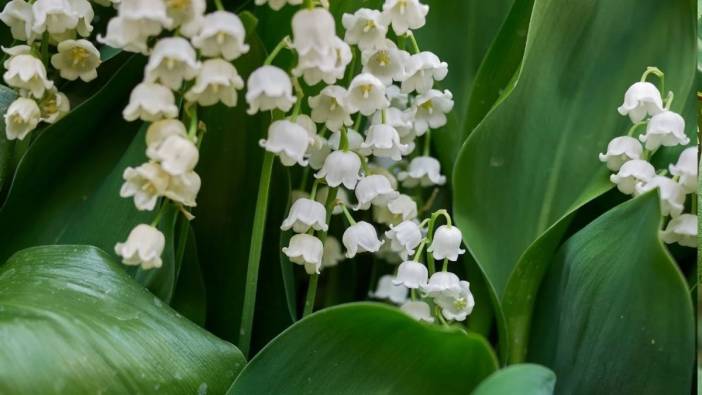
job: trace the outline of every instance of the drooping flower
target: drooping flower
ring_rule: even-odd
[[[438,295],[434,298],[435,303],[441,308],[442,315],[448,320],[459,321],[464,321],[471,313],[475,304],[474,298],[471,292],[467,281],[460,281],[458,292],[445,292]]]
[[[89,37],[93,29],[92,22],[95,15],[91,3],[87,0],[68,0],[73,11],[78,18],[78,23],[75,29],[78,34],[83,37]],[[70,32],[63,38],[73,38],[72,32]],[[61,42],[63,39],[54,35],[54,38]]]
[[[366,210],[370,208],[371,204],[384,206],[391,200],[396,198],[400,195],[392,186],[387,178],[382,175],[368,175],[360,180],[356,186],[355,193],[358,203],[354,209],[357,210]]]
[[[679,114],[666,110],[655,115],[651,118],[647,126],[646,133],[638,137],[644,143],[647,150],[655,151],[661,146],[670,147],[680,145],[687,145],[690,141],[688,136],[685,133],[685,121]]]
[[[36,34],[40,35],[46,31],[52,35],[63,35],[77,27],[79,20],[77,13],[72,8],[69,0],[38,0],[32,5],[32,9],[34,17],[33,22],[33,29]]]
[[[314,143],[314,139],[310,135],[306,129],[298,124],[287,120],[280,120],[272,123],[268,128],[268,140],[262,139],[259,144],[268,151],[274,153],[279,156],[281,163],[285,166],[291,166],[298,164],[305,167],[309,162],[305,159],[305,155],[310,144]]]
[[[147,156],[151,159],[160,163],[163,170],[169,174],[174,176],[178,176],[194,170],[199,158],[199,150],[189,138],[178,135],[173,135],[164,139],[156,148],[147,147]]]
[[[426,22],[426,16],[429,10],[429,6],[420,3],[419,0],[385,0],[383,7],[383,15],[389,20],[392,25],[393,29],[398,36],[406,34],[411,29],[413,30],[421,28]]]
[[[166,119],[151,123],[147,130],[145,139],[147,144],[147,149],[146,153],[148,157],[154,156],[156,151],[158,151],[162,143],[169,137],[174,136],[187,137],[187,132],[185,126],[179,119]]]
[[[3,78],[7,85],[14,88],[27,91],[34,97],[39,99],[43,96],[45,91],[50,89],[54,86],[52,81],[48,80],[46,69],[41,60],[29,54],[29,46],[17,46],[9,49],[2,48],[10,57],[4,63],[5,72]]]
[[[159,40],[156,44],[150,56],[145,69],[145,81],[150,82],[158,82],[174,90],[179,90],[184,80],[191,80],[196,77],[201,66],[200,62],[198,62],[196,53],[189,41],[181,37],[167,37]]]
[[[216,11],[205,16],[201,24],[201,28],[197,34],[192,39],[193,45],[200,50],[203,56],[210,57],[216,57],[220,56],[229,61],[233,60],[248,52],[250,48],[245,42],[245,28],[239,17],[233,13],[225,11]]]
[[[5,6],[0,16],[1,21],[10,28],[12,37],[16,40],[23,41],[30,43],[37,37],[33,31],[33,17],[32,5],[23,0],[10,0]]]
[[[362,56],[363,72],[372,74],[386,85],[390,85],[394,81],[403,81],[405,77],[404,65],[407,64],[410,57],[408,52],[400,50],[391,40],[387,40],[380,46],[373,49],[368,49],[362,52]]]
[[[282,8],[287,4],[294,5],[298,5],[302,4],[303,0],[255,0],[255,5],[260,5],[269,4],[270,8],[276,11],[280,10]]]
[[[421,94],[425,93],[431,90],[435,81],[442,81],[448,75],[448,64],[442,61],[432,52],[425,51],[412,55],[407,65],[406,76],[401,85],[402,92],[407,93],[415,91]]]
[[[441,91],[433,89],[417,97],[414,105],[415,113],[415,129],[418,136],[424,135],[429,128],[436,129],[444,126],[447,122],[446,114],[452,110],[454,105],[453,97],[451,92],[447,90]]]
[[[370,127],[367,133],[365,142],[361,146],[361,152],[367,155],[373,154],[378,157],[390,158],[397,161],[402,159],[402,156],[409,153],[409,145],[401,143],[398,132],[391,126],[386,124],[377,124]]]
[[[455,261],[458,259],[458,255],[465,253],[465,250],[460,248],[462,241],[462,233],[456,226],[442,225],[436,229],[433,238],[432,243],[427,251],[432,253],[432,254],[436,260],[448,259],[450,261]]]
[[[427,285],[428,279],[428,271],[427,267],[420,263],[415,261],[404,261],[398,268],[397,275],[393,282],[396,285],[402,285],[410,289],[418,289]]]
[[[332,41],[332,47],[328,55],[321,59],[316,56],[315,52],[309,52],[307,55],[299,57],[297,66],[292,71],[293,75],[298,76],[302,76],[305,82],[311,86],[323,81],[327,84],[333,84],[338,80],[343,78],[346,68],[353,57],[351,49],[345,42],[337,37],[334,37]]]
[[[360,178],[361,161],[357,154],[351,152],[339,151],[335,151],[328,155],[322,168],[314,176],[319,179],[325,178],[326,184],[333,188],[343,184],[348,190],[353,190]]]
[[[639,183],[646,183],[656,175],[654,167],[648,162],[644,160],[630,160],[622,165],[618,173],[610,175],[610,181],[617,185],[618,190],[623,193],[629,195],[633,195],[636,191],[636,185]]]
[[[698,181],[698,147],[690,147],[683,150],[675,164],[669,164],[669,170],[672,175],[679,177],[678,181],[683,187],[687,193],[694,193],[697,191]]]
[[[34,130],[40,121],[41,116],[41,112],[39,107],[35,101],[29,98],[20,97],[11,103],[4,115],[5,123],[5,133],[8,140],[22,140],[33,130]]]
[[[281,69],[274,66],[265,65],[255,70],[249,77],[247,82],[248,90],[246,94],[246,100],[249,105],[247,113],[251,115],[261,111],[265,111],[277,109],[287,113],[296,101],[292,93],[292,84],[288,75]]]
[[[55,68],[59,70],[62,78],[73,81],[79,78],[85,82],[89,82],[97,78],[97,67],[101,64],[100,53],[90,41],[83,39],[78,40],[66,40],[59,43],[57,47],[57,53],[51,57],[51,63]]]
[[[431,309],[429,305],[425,302],[419,301],[408,301],[399,308],[404,312],[416,320],[428,322],[433,323],[435,319],[431,314]]]
[[[206,9],[206,0],[166,0],[167,10],[167,16],[173,21],[172,28],[179,28],[180,33],[187,37],[192,37],[197,33],[204,19],[203,15]]]
[[[294,263],[304,266],[307,273],[311,275],[314,274],[319,274],[322,265],[323,249],[323,242],[314,236],[306,234],[296,234],[291,238],[288,246],[282,249],[283,253]]]
[[[353,258],[357,253],[368,252],[377,252],[384,242],[379,240],[375,228],[370,224],[364,221],[361,221],[348,227],[343,234],[342,241],[347,251],[346,254],[347,258]]]
[[[173,28],[174,22],[168,15],[168,10],[166,1],[160,0],[119,0],[118,17],[121,17],[130,22],[130,27],[138,30],[142,33],[152,36],[157,35],[161,32],[161,29],[169,29]]]
[[[661,239],[668,244],[677,243],[683,246],[694,248],[697,248],[698,224],[698,219],[696,215],[690,214],[682,214],[669,222],[665,230],[660,232]]]
[[[161,255],[165,247],[165,237],[159,230],[152,226],[144,224],[138,224],[130,233],[125,243],[117,243],[115,247],[115,252],[123,258],[123,263],[132,266],[140,266],[145,270],[162,267],[162,262]]]
[[[202,106],[208,106],[213,105],[220,101],[228,107],[234,107],[237,105],[238,91],[244,88],[244,82],[233,65],[229,62],[222,59],[210,59],[203,62],[194,85],[188,91],[185,95],[186,100],[196,102]]]
[[[348,104],[353,112],[360,111],[364,116],[368,116],[379,110],[389,107],[389,102],[385,96],[385,85],[376,77],[368,73],[362,73],[353,78],[348,91]]]
[[[350,126],[353,124],[346,101],[347,92],[345,88],[334,85],[324,87],[317,96],[311,97],[308,100],[311,110],[311,118],[318,123],[324,123],[327,128],[332,131],[338,131],[343,125]]]
[[[346,189],[342,188],[338,188],[337,190],[336,201],[340,202],[332,210],[332,215],[338,215],[343,213],[342,205],[346,206],[350,206],[350,201]],[[317,201],[323,204],[326,204],[329,191],[329,187],[321,187],[318,191],[316,198]]]
[[[454,273],[448,272],[436,272],[430,277],[426,286],[422,289],[425,294],[431,297],[435,298],[439,296],[450,296],[459,293],[461,289],[460,279]]]
[[[133,197],[136,208],[142,211],[150,211],[155,208],[158,198],[163,195],[169,185],[170,178],[168,174],[163,170],[159,164],[152,162],[147,162],[135,168],[127,167],[122,175],[125,181],[120,190],[120,196],[124,198]]]
[[[390,241],[390,246],[392,250],[396,252],[405,260],[411,255],[414,254],[415,250],[422,240],[422,234],[419,225],[413,221],[404,221],[399,224],[391,227],[385,234],[386,238]]]
[[[406,302],[407,300],[409,290],[405,287],[400,285],[394,285],[393,282],[394,276],[390,275],[382,275],[379,280],[375,292],[370,292],[368,296],[378,299],[386,299],[398,305]]]
[[[397,198],[388,202],[387,206],[374,206],[373,215],[376,222],[390,225],[394,225],[404,221],[415,219],[417,216],[418,211],[416,202],[410,197],[401,193]]]
[[[68,98],[65,94],[60,92],[54,87],[54,88],[45,91],[44,96],[37,103],[41,112],[41,121],[51,124],[55,123],[70,111],[70,102]]]
[[[648,116],[652,116],[664,111],[661,94],[657,87],[651,83],[647,82],[635,82],[625,93],[624,103],[618,108],[618,112],[622,115],[628,115],[633,123],[638,123],[642,121]]]
[[[364,50],[376,48],[384,44],[388,28],[387,23],[384,19],[380,11],[366,8],[362,8],[357,10],[354,14],[345,13],[342,17],[342,23],[346,31],[344,39],[348,44],[356,44],[362,51]]]
[[[401,140],[405,138],[413,140],[415,138],[411,111],[404,111],[394,107],[390,107],[388,108],[377,112],[371,117],[371,122],[373,125],[380,124],[386,124],[392,126],[397,132]],[[383,118],[385,118],[385,122],[383,122]]]
[[[196,207],[196,198],[201,187],[201,179],[195,171],[189,171],[177,176],[171,176],[169,182],[167,189],[163,193],[164,196],[186,207]]]
[[[659,189],[659,193],[661,204],[661,211],[664,216],[669,215],[673,217],[677,217],[683,212],[686,195],[683,187],[668,177],[662,176],[655,176],[646,182],[641,182],[636,185],[636,196],[657,188]]]
[[[341,262],[346,259],[342,251],[340,242],[335,237],[331,236],[327,236],[324,242],[324,245],[322,261],[322,266],[324,268],[337,266]]]
[[[178,116],[178,108],[175,104],[175,97],[172,91],[165,86],[153,83],[146,82],[142,82],[135,87],[131,93],[129,103],[123,112],[124,120],[131,121],[138,119],[148,122],[154,122],[162,119],[175,118]]]
[[[324,205],[316,201],[305,198],[300,198],[294,202],[290,209],[288,216],[283,222],[280,229],[286,231],[292,229],[297,233],[305,233],[311,228],[318,231],[322,231],[326,232],[328,228],[326,221],[326,210]]]
[[[643,152],[643,148],[640,142],[636,138],[628,136],[621,136],[613,138],[608,145],[607,152],[603,154],[599,154],[600,161],[606,163],[609,170],[614,171],[618,171],[624,163],[630,160],[639,159],[642,157]]]
[[[346,131],[348,142],[348,149],[351,151],[359,151],[364,141],[363,135],[352,129],[347,129]],[[331,148],[335,150],[339,150],[340,144],[341,132],[335,132],[331,134],[328,140],[328,143]]]
[[[446,178],[445,176],[441,175],[440,163],[436,158],[425,156],[419,156],[412,159],[406,172],[402,172],[398,173],[398,179],[403,182],[403,185],[408,188],[412,188],[418,186],[426,187],[434,185],[444,185]]]

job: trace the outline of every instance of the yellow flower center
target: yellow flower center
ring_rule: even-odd
[[[54,96],[50,96],[46,98],[40,102],[40,107],[42,114],[50,115],[55,113],[58,112],[58,108],[57,99],[55,95]]]
[[[72,60],[73,67],[78,66],[85,67],[86,63],[90,56],[90,54],[85,48],[79,47],[73,47],[70,51],[70,57]]]
[[[433,104],[431,100],[427,100],[427,101],[421,104],[420,107],[425,110],[430,114],[433,112]]]
[[[376,28],[376,24],[372,20],[368,20],[365,24],[363,30],[364,33],[368,33],[371,30]]]
[[[370,84],[364,84],[366,85],[361,85],[360,88],[364,98],[368,98],[373,89],[373,86]]]
[[[460,310],[464,309],[467,305],[467,302],[465,298],[458,298],[460,299],[456,299],[453,303],[455,309]]]
[[[407,4],[407,0],[399,0],[397,4],[397,8],[398,6],[400,10],[400,14],[404,15],[406,8]]]
[[[337,100],[335,98],[331,98],[330,101],[329,111],[333,111],[337,108],[338,104]]]
[[[10,116],[10,119],[11,123],[12,123],[19,126],[25,124],[25,120],[19,113],[15,113]]]
[[[187,9],[190,5],[190,0],[167,0],[167,7],[173,9],[177,9],[182,11]]]
[[[388,51],[380,51],[376,54],[376,58],[378,63],[381,67],[385,67],[386,65],[390,64],[390,57]]]

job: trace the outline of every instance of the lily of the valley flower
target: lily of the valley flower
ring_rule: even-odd
[[[617,174],[613,174],[609,177],[611,182],[617,185],[618,190],[623,193],[629,195],[633,195],[636,191],[636,185],[640,183],[645,183],[656,176],[655,169],[650,163],[644,160],[630,160],[622,165]]]
[[[197,164],[199,157],[199,150],[189,138],[178,135],[173,135],[168,137],[155,148],[147,147],[147,156],[151,159],[160,163],[164,171],[171,175],[176,176],[182,175],[193,170]]]
[[[7,2],[0,16],[1,21],[10,28],[11,34],[15,40],[31,42],[35,39],[36,35],[33,31],[33,17],[32,5],[23,0],[12,0]]]
[[[418,185],[424,187],[435,185],[445,185],[446,177],[441,174],[440,164],[438,160],[432,157],[426,156],[419,156],[412,159],[406,172],[400,172],[398,175],[398,179],[403,182],[403,185],[408,188],[412,188]]]
[[[321,179],[323,178],[330,187],[337,187],[342,184],[349,190],[353,190],[356,186],[357,182],[361,178],[359,174],[361,167],[361,161],[357,154],[351,152],[339,151],[335,151],[328,155],[322,168],[315,175],[316,178]]]
[[[450,261],[456,261],[459,255],[465,253],[465,250],[460,248],[462,241],[462,233],[456,226],[442,225],[436,229],[433,238],[432,243],[427,251],[432,253],[435,259],[439,260],[446,259]]]
[[[85,82],[89,82],[97,78],[97,67],[101,64],[99,51],[95,47],[90,41],[83,39],[78,40],[66,40],[59,43],[57,47],[58,53],[51,57],[51,63],[55,68],[59,70],[62,78],[73,81],[79,78]]]
[[[46,69],[41,60],[29,54],[29,46],[17,46],[9,49],[2,48],[10,57],[4,63],[5,72],[3,78],[8,86],[22,90],[26,90],[34,97],[38,99],[42,97],[45,91],[50,89],[54,86],[52,81],[48,80]]]
[[[389,102],[385,96],[385,85],[376,77],[369,73],[363,73],[355,76],[349,87],[347,99],[352,112],[360,111],[364,116],[368,116],[379,110],[389,107]]]
[[[316,8],[308,9],[304,8],[296,12],[292,19],[293,46],[300,57],[309,57],[314,59],[319,62],[325,62],[331,53],[336,35],[334,18],[329,11],[323,8]]]
[[[37,0],[32,6],[33,13],[34,17],[33,22],[33,29],[35,33],[40,35],[46,31],[50,34],[55,35],[62,35],[74,29],[78,26],[79,19],[77,14],[72,8],[69,0]]]
[[[410,289],[417,289],[425,287],[428,281],[428,269],[421,263],[414,261],[404,261],[398,268],[397,275],[393,282],[396,285],[402,285]]]
[[[402,159],[402,156],[410,153],[410,146],[406,144],[401,143],[399,134],[392,126],[385,124],[377,124],[370,127],[367,133],[366,140],[361,146],[361,151],[365,154],[372,154],[378,157],[390,158],[397,161]]]
[[[220,101],[228,107],[234,107],[237,103],[238,91],[244,87],[244,82],[233,65],[229,62],[222,59],[210,59],[203,62],[199,72],[195,83],[185,95],[185,97],[188,101],[195,102],[203,106],[208,106],[213,105]]]
[[[653,116],[650,120],[647,126],[646,133],[638,138],[645,143],[646,149],[654,151],[661,146],[670,147],[680,145],[687,145],[690,141],[685,132],[685,121],[680,115],[671,111],[664,111]]]
[[[372,205],[370,204],[384,206],[391,200],[396,198],[400,195],[392,186],[388,178],[382,175],[368,175],[360,180],[355,188],[355,192],[358,202],[358,203],[354,210],[367,210]]]
[[[143,23],[140,21],[134,21],[124,17],[118,16],[111,19],[108,23],[105,36],[97,35],[97,41],[112,47],[121,49],[128,52],[133,52],[145,54],[148,52],[148,47],[147,40],[152,36],[158,35],[162,29],[161,23],[155,22]]]
[[[409,290],[405,287],[400,285],[394,285],[393,282],[394,276],[390,275],[382,275],[378,282],[375,292],[369,293],[369,296],[378,299],[386,299],[398,305],[406,302],[407,300]]]
[[[413,221],[404,221],[395,226],[391,226],[390,230],[385,232],[386,239],[390,241],[390,246],[393,251],[397,252],[405,261],[410,255],[414,254],[415,250],[422,240],[422,233],[418,224]]]
[[[456,292],[447,292],[441,293],[434,298],[434,301],[441,309],[442,314],[446,319],[456,321],[464,321],[471,313],[475,304],[474,298],[471,292],[467,281],[460,281],[459,286]]]
[[[421,289],[428,296],[435,298],[439,296],[450,296],[460,292],[461,286],[458,276],[450,272],[435,272],[429,279],[428,284]]]
[[[683,214],[678,217],[672,219],[668,224],[665,230],[660,232],[661,239],[668,244],[677,243],[683,246],[694,248],[697,248],[698,223],[697,224],[698,219],[696,215],[690,214]]]
[[[448,75],[448,64],[442,61],[432,52],[425,51],[412,55],[407,65],[406,76],[401,85],[402,92],[407,93],[415,91],[421,94],[425,93],[432,89],[434,81],[442,81]]]
[[[314,274],[319,274],[322,265],[323,249],[323,243],[316,237],[306,234],[296,234],[291,238],[288,246],[282,249],[283,253],[294,263],[304,266],[307,273],[311,275]]]
[[[361,8],[353,14],[346,13],[342,17],[342,23],[346,31],[344,39],[348,44],[356,44],[362,50],[374,49],[384,44],[388,28],[387,23],[382,15],[380,11],[366,8]]]
[[[432,89],[416,98],[414,109],[415,109],[415,129],[418,136],[423,135],[427,130],[440,128],[447,123],[447,119],[446,114],[452,110],[454,105],[453,97],[451,92],[447,90],[441,91]]]
[[[350,151],[359,151],[364,141],[364,137],[356,131],[351,129],[347,129],[348,147]],[[341,133],[339,132],[335,132],[331,134],[328,140],[328,144],[333,150],[339,150]]]
[[[309,162],[305,159],[305,155],[310,144],[314,143],[314,139],[310,135],[306,129],[298,124],[287,120],[280,120],[272,123],[269,127],[267,140],[262,139],[259,144],[268,151],[276,154],[280,157],[281,163],[285,166],[292,166],[297,163],[301,166],[306,166]]]
[[[416,218],[418,213],[416,202],[410,197],[401,193],[397,198],[388,202],[387,206],[374,206],[373,215],[374,219],[379,223],[390,225],[398,224],[404,221],[412,220]]]
[[[34,100],[27,98],[20,97],[11,103],[4,115],[5,123],[5,132],[8,140],[22,140],[33,130],[34,130],[40,121],[41,115],[40,108]]]
[[[603,154],[599,154],[600,161],[606,163],[609,170],[614,171],[618,171],[624,163],[630,160],[642,158],[643,148],[640,142],[636,138],[628,136],[621,136],[613,138],[608,145],[607,152]]]
[[[216,57],[220,56],[227,60],[231,61],[248,52],[250,47],[245,43],[245,29],[240,19],[236,14],[225,11],[216,11],[206,15],[202,21],[200,30],[192,39],[193,45],[200,50],[203,56],[210,57]]]
[[[377,252],[383,244],[384,242],[379,240],[375,229],[371,224],[361,221],[348,227],[343,234],[342,241],[347,251],[346,254],[347,258],[353,258],[357,253],[368,252]]]
[[[390,40],[386,40],[380,47],[363,51],[362,56],[363,72],[372,74],[386,85],[390,85],[394,81],[403,81],[405,77],[404,65],[408,63],[410,57],[409,53],[401,50]]]
[[[679,177],[678,181],[683,187],[687,193],[694,193],[697,191],[698,179],[698,147],[688,147],[680,155],[676,163],[669,165],[669,170],[672,175]]]
[[[668,177],[662,176],[655,176],[647,182],[641,182],[636,185],[636,194],[639,195],[652,190],[658,188],[661,202],[661,211],[664,216],[669,216],[676,217],[680,215],[684,208],[684,204],[686,195],[683,187]]]
[[[133,197],[136,208],[142,211],[150,211],[155,208],[158,198],[164,194],[169,185],[170,178],[168,174],[163,170],[159,164],[152,162],[147,162],[135,168],[127,167],[123,173],[123,177],[125,181],[120,190],[120,196],[124,198]]]
[[[165,119],[178,117],[178,108],[175,104],[175,97],[172,91],[165,86],[153,83],[146,82],[142,82],[135,87],[131,94],[129,103],[123,112],[123,117],[128,121],[132,121],[139,119],[148,122],[152,122]]]
[[[268,4],[273,10],[277,11],[284,7],[287,4],[294,5],[298,5],[302,4],[303,0],[255,0],[255,5],[261,5]]]
[[[419,301],[408,301],[399,308],[404,312],[416,320],[423,321],[431,323],[435,320],[431,313],[431,309],[429,305],[425,302]]]
[[[327,236],[324,242],[324,245],[322,261],[322,266],[324,268],[337,266],[341,262],[346,259],[342,251],[340,242],[335,237],[331,236]]]
[[[346,68],[353,57],[351,49],[345,42],[337,37],[334,37],[332,41],[332,48],[328,54],[321,58],[317,57],[316,52],[309,52],[307,55],[299,57],[297,66],[292,71],[295,76],[302,76],[305,82],[311,86],[323,81],[327,84],[333,84],[338,80],[343,78]]]
[[[426,22],[426,16],[429,10],[429,6],[420,3],[419,0],[385,0],[383,7],[383,14],[391,23],[394,31],[399,36],[407,33],[410,29],[414,30],[422,27]]]
[[[322,231],[326,232],[328,228],[326,221],[326,210],[324,205],[316,201],[305,198],[300,198],[294,202],[290,209],[288,216],[283,222],[280,229],[286,231],[292,229],[297,233],[305,233],[311,228],[318,231]]]
[[[152,226],[144,224],[139,224],[130,233],[125,243],[117,243],[115,247],[115,252],[123,258],[123,263],[132,266],[140,266],[146,270],[161,267],[162,263],[161,255],[165,247],[165,237],[159,230]]]
[[[397,132],[401,141],[405,138],[412,140],[416,137],[414,133],[412,115],[411,111],[404,111],[394,107],[390,107],[386,109],[376,112],[371,119],[372,124],[386,124],[392,126]],[[383,115],[385,119],[383,123]]]
[[[145,80],[148,82],[158,82],[174,90],[178,90],[182,86],[183,80],[190,80],[196,77],[201,66],[197,60],[197,56],[195,51],[187,40],[181,37],[168,37],[160,40],[156,43],[145,70]]]
[[[187,207],[196,207],[196,198],[201,186],[201,180],[197,173],[193,171],[189,171],[179,175],[170,177],[168,186],[163,195],[177,203]]]
[[[60,92],[54,87],[54,88],[47,90],[42,98],[38,103],[41,113],[41,121],[51,124],[55,123],[70,111],[70,102],[68,98],[65,94]]]
[[[347,92],[345,88],[334,85],[324,87],[319,94],[308,99],[311,110],[311,118],[318,123],[324,123],[329,130],[338,131],[343,125],[350,126],[353,124],[346,101]]]
[[[633,123],[638,123],[642,121],[648,116],[652,116],[664,111],[661,94],[657,87],[651,83],[647,82],[636,82],[629,88],[625,94],[624,103],[617,109],[621,115],[628,115]]]
[[[166,1],[168,17],[173,21],[172,28],[179,28],[180,33],[181,33],[187,37],[191,37],[196,34],[201,25],[204,13],[207,5],[205,0],[171,0]]]
[[[167,119],[154,122],[148,127],[146,134],[147,151],[146,152],[149,157],[154,156],[154,154],[159,148],[162,143],[169,137],[174,136],[187,137],[187,132],[185,126],[179,119]]]
[[[292,107],[296,100],[292,93],[292,84],[288,75],[281,69],[274,66],[265,65],[255,70],[249,77],[247,82],[248,90],[246,94],[246,100],[249,105],[247,113],[251,115],[261,111],[266,111],[278,109],[286,113]]]

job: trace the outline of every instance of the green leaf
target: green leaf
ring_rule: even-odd
[[[355,303],[322,310],[296,323],[275,339],[249,362],[227,394],[366,394],[425,394],[439,391],[443,394],[467,394],[496,369],[496,360],[488,344],[482,337],[461,331],[418,322],[393,307],[371,303]]]
[[[45,246],[24,250],[14,255],[0,270],[0,393],[17,394],[39,393],[48,394],[142,393],[194,394],[198,392],[223,393],[246,362],[234,346],[211,335],[175,312],[136,283],[104,252],[90,246]]]
[[[695,339],[692,302],[684,279],[658,237],[661,219],[657,192],[652,192],[622,204],[603,215],[569,239],[558,252],[539,293],[534,316],[528,359],[552,368],[558,377],[558,393],[576,394],[611,393],[654,394],[688,394],[692,384]]]
[[[556,376],[552,371],[542,366],[534,364],[517,364],[497,371],[482,382],[472,395],[505,395],[509,394],[532,395],[552,395],[554,392],[554,387],[556,383]]]

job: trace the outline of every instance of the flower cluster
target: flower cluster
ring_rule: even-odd
[[[121,0],[117,5],[117,16],[109,20],[106,35],[98,37],[98,41],[126,51],[148,54],[149,58],[144,71],[144,80],[133,89],[128,105],[123,109],[123,117],[128,121],[140,120],[149,123],[146,133],[146,162],[136,167],[127,167],[123,173],[124,183],[120,191],[120,196],[133,199],[137,210],[155,211],[159,201],[163,198],[155,220],[150,225],[142,224],[133,229],[125,243],[118,243],[115,249],[126,265],[140,265],[145,269],[160,267],[165,238],[157,228],[163,212],[172,203],[189,219],[193,219],[188,209],[196,206],[196,198],[201,186],[201,179],[195,171],[199,158],[199,147],[206,126],[198,120],[198,106],[209,106],[219,103],[232,107],[237,105],[238,92],[245,86],[232,61],[248,51],[243,23],[237,15],[220,9],[206,15],[206,0],[167,1],[163,0]]]
[[[608,145],[606,152],[598,156],[613,173],[609,178],[623,194],[636,196],[658,188],[661,203],[662,215],[672,217],[660,237],[667,243],[675,243],[694,248],[697,244],[697,217],[695,213],[698,169],[698,146],[687,147],[683,150],[675,164],[670,164],[668,168],[657,170],[649,160],[660,147],[672,147],[689,144],[690,140],[685,133],[685,122],[682,116],[670,110],[674,95],[670,92],[665,102],[658,88],[646,79],[651,75],[657,75],[663,82],[663,73],[655,68],[649,68],[644,74],[639,82],[634,83],[625,94],[624,103],[617,109],[621,115],[628,116],[633,124],[627,135],[614,138]],[[692,213],[684,213],[686,200],[692,194]],[[634,137],[640,128],[645,131]]]
[[[381,11],[364,8],[342,16],[343,38],[338,36],[335,20],[328,10],[308,1],[292,16],[292,38],[284,38],[265,64],[250,75],[246,97],[250,113],[272,110],[291,114],[272,123],[261,146],[278,157],[283,166],[304,166],[302,185],[307,185],[310,169],[315,171],[311,191],[296,191],[295,199],[280,229],[295,232],[283,251],[291,261],[303,266],[308,274],[315,276],[325,267],[337,265],[344,258],[342,243],[346,259],[368,252],[400,262],[396,276],[381,278],[375,297],[403,304],[403,309],[418,319],[433,321],[430,303],[436,306],[435,314],[442,319],[463,321],[475,305],[468,284],[447,270],[447,262],[458,260],[462,236],[444,209],[422,220],[421,216],[431,207],[431,200],[424,206],[421,187],[438,187],[447,182],[438,160],[430,156],[430,138],[432,131],[445,125],[453,104],[451,91],[434,89],[434,84],[447,76],[448,66],[433,53],[420,50],[412,31],[424,26],[429,7],[416,0],[386,0]],[[270,64],[278,51],[286,48],[296,53],[297,63],[289,72]],[[332,214],[343,214],[348,225],[339,241],[328,234]],[[314,96],[306,97],[302,82],[308,86],[322,85]],[[434,230],[434,222],[443,215],[448,223]],[[443,270],[435,273],[434,259],[445,261]],[[271,8],[278,9],[285,5],[285,1],[268,1]],[[381,239],[374,223],[388,227]],[[425,246],[427,250],[428,267],[421,263]],[[412,301],[406,302],[408,289],[412,289]],[[417,288],[427,301],[418,301]],[[417,149],[419,139],[424,149]],[[365,217],[357,221],[353,215]]]
[[[15,88],[19,96],[9,107],[4,116],[6,137],[10,140],[22,140],[42,122],[52,125],[70,110],[69,98],[57,89],[55,81],[48,77],[55,71],[61,78],[70,81],[81,80],[88,83],[97,77],[97,69],[101,63],[100,54],[93,43],[87,39],[93,30],[92,21],[95,14],[89,0],[38,0],[34,1],[12,0],[7,2],[0,16],[0,20],[9,27],[14,41],[23,43],[9,48],[1,48],[5,54],[3,81],[10,87]]]

